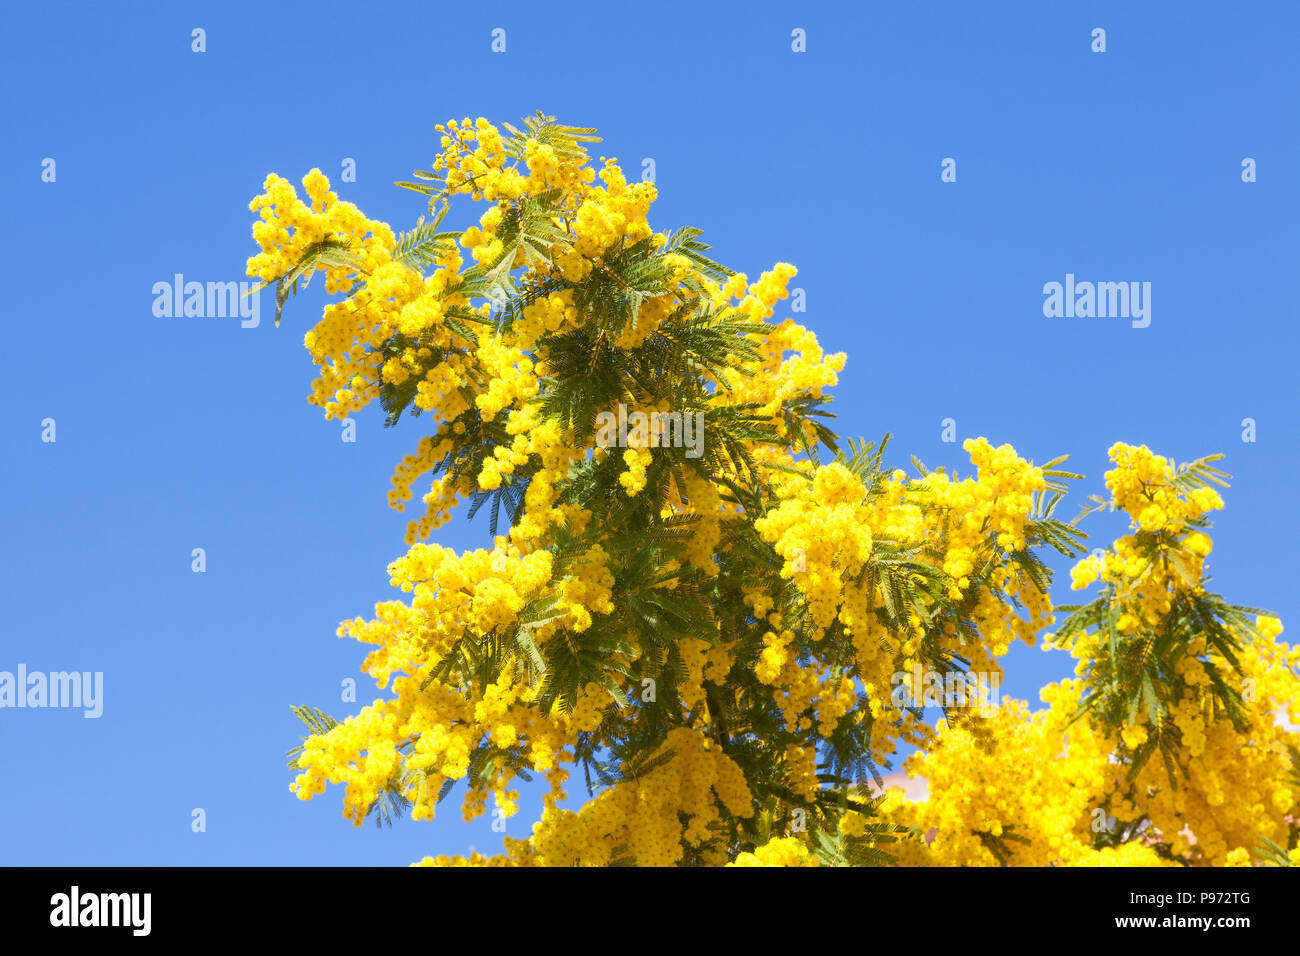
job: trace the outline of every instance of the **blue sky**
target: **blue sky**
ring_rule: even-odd
[[[598,131],[631,175],[653,157],[660,194],[651,223],[702,227],[718,258],[753,277],[779,260],[796,264],[809,309],[799,318],[849,361],[835,395],[836,431],[873,438],[892,431],[893,464],[962,465],[960,445],[941,441],[942,419],[1041,462],[1063,452],[1086,477],[1067,516],[1100,484],[1112,442],[1144,443],[1178,460],[1221,451],[1234,482],[1216,524],[1211,570],[1220,593],[1295,618],[1299,530],[1292,477],[1300,463],[1293,368],[1297,340],[1294,269],[1300,245],[1295,4],[1116,3],[746,4],[254,4],[28,4],[10,11],[0,47],[5,126],[0,192],[8,226],[0,240],[12,392],[0,432],[0,669],[103,671],[104,715],[93,721],[72,710],[0,709],[0,864],[405,864],[427,854],[499,847],[487,816],[465,825],[453,798],[435,822],[355,829],[342,819],[340,789],[304,805],[290,795],[283,754],[302,736],[289,704],[313,704],[341,717],[340,682],[358,677],[363,703],[377,695],[358,670],[365,648],[333,637],[336,625],[391,597],[384,566],[402,552],[405,518],[384,505],[393,464],[419,440],[417,421],[386,432],[378,408],[360,414],[353,445],[305,399],[313,374],[301,340],[325,301],[318,284],[273,328],[269,291],[256,329],[232,319],[156,318],[154,282],[242,280],[252,244],[248,203],[271,170],[296,181],[315,165],[369,215],[405,228],[423,211],[421,198],[391,185],[433,160],[439,122],[466,115],[515,122],[539,109]],[[1081,280],[1151,282],[1151,323],[1043,316],[1043,285],[1070,273]],[[1008,656],[1006,692],[1035,701],[1038,686],[1069,671],[1067,660],[1021,647]],[[443,528],[435,540],[463,548],[490,542],[483,518]],[[1085,524],[1100,546],[1121,530],[1114,520]],[[344,157],[356,159],[357,182],[337,181]],[[956,159],[957,182],[940,182],[940,162]],[[190,571],[194,547],[206,549],[207,572]],[[792,29],[806,30],[807,52],[791,52]],[[490,52],[495,27],[506,29],[506,53]],[[1257,182],[1241,181],[1243,158],[1257,161]],[[206,30],[206,53],[191,52],[193,28]],[[1106,29],[1106,53],[1090,51],[1095,27]],[[206,833],[191,832],[192,809],[206,811]],[[1242,442],[1243,418],[1256,421],[1256,442]],[[42,182],[43,159],[55,159],[55,182]],[[529,805],[508,832],[525,835]],[[1073,597],[1063,573],[1054,596]],[[49,417],[58,440],[40,440]]]

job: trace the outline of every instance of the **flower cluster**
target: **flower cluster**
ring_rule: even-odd
[[[1133,531],[1071,572],[1076,589],[1101,581],[1106,596],[1060,630],[1078,661],[1076,677],[1043,689],[1044,710],[1010,700],[986,718],[955,710],[934,730],[892,693],[899,672],[997,672],[1009,648],[1056,624],[1039,546],[1080,554],[1046,502],[1068,476],[979,437],[965,442],[971,471],[887,471],[875,446],[825,455],[832,438],[817,418],[847,360],[779,310],[797,270],[780,262],[754,281],[711,260],[695,229],[656,232],[649,223],[656,186],[628,182],[616,158],[589,159],[590,134],[539,116],[521,130],[467,118],[440,125],[440,152],[417,184],[439,219],[399,236],[337,197],[317,169],[304,178],[305,203],[286,180],[271,175],[257,199],[250,276],[291,286],[322,270],[331,301],[304,340],[318,371],[308,399],[336,419],[380,403],[393,423],[409,410],[428,429],[393,472],[388,504],[399,511],[421,495],[389,579],[404,596],[340,626],[338,633],[373,646],[362,667],[386,695],[304,740],[291,789],[304,801],[341,784],[344,816],[359,825],[380,800],[409,802],[415,820],[432,820],[439,797],[459,782],[463,817],[519,811],[518,781],[537,773],[550,785],[532,832],[495,855],[425,857],[423,866],[681,865],[814,866],[839,861],[826,846],[871,847],[882,821],[908,831],[882,848],[907,864],[1125,866],[1177,862],[1239,864],[1262,837],[1290,849],[1298,799],[1289,764],[1300,654],[1275,640],[1281,624],[1205,603],[1206,515],[1224,503],[1204,480],[1139,446],[1115,445],[1106,485]],[[883,762],[907,743],[920,747],[906,767],[929,782],[927,801],[890,793],[880,807],[837,802],[869,761]],[[706,422],[703,444],[597,441],[595,419],[616,409]],[[425,542],[463,501],[493,509],[493,546],[462,552]],[[564,809],[571,764],[607,782],[583,804]],[[483,203],[461,231],[437,231],[453,200]],[[1144,706],[1128,711],[1129,675],[1154,674]],[[1184,777],[1174,788],[1151,750],[1172,755]],[[1208,606],[1222,625],[1187,631]]]
[[[1078,677],[1042,689],[1046,709],[1031,712],[1019,701],[1004,702],[992,719],[945,722],[926,749],[909,758],[908,772],[928,780],[928,799],[913,804],[895,790],[885,808],[885,818],[914,829],[899,851],[903,860],[922,865],[1065,865],[1069,866],[1250,865],[1263,839],[1287,849],[1294,844],[1300,791],[1295,774],[1300,745],[1300,650],[1276,640],[1283,628],[1277,618],[1246,615],[1206,592],[1203,560],[1212,550],[1204,515],[1223,501],[1204,481],[1188,480],[1199,469],[1175,469],[1147,448],[1116,444],[1109,453],[1117,467],[1105,476],[1114,508],[1130,515],[1135,533],[1122,537],[1101,557],[1092,556],[1074,567],[1073,584],[1079,590],[1101,578],[1104,595],[1079,613],[1080,627],[1066,626]],[[1074,721],[1082,707],[1089,718]]]

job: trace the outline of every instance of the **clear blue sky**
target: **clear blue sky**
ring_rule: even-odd
[[[1223,451],[1234,482],[1216,526],[1212,571],[1221,593],[1296,618],[1298,554],[1295,269],[1300,246],[1296,67],[1300,4],[784,3],[531,4],[317,3],[299,4],[25,4],[8,11],[0,48],[5,125],[0,164],[9,396],[0,431],[0,669],[103,671],[104,715],[95,721],[68,710],[0,710],[0,864],[404,864],[427,854],[499,847],[486,816],[466,826],[451,799],[437,822],[355,830],[342,818],[340,789],[305,805],[291,796],[283,755],[302,735],[289,704],[315,704],[341,717],[340,681],[358,677],[365,647],[333,637],[337,623],[391,597],[384,566],[401,552],[405,518],[384,505],[392,466],[420,437],[416,421],[385,433],[378,408],[359,416],[355,445],[305,400],[313,370],[301,342],[324,302],[319,287],[293,301],[278,331],[264,292],[260,327],[242,329],[237,319],[155,318],[154,282],[241,280],[252,246],[248,203],[271,170],[295,180],[319,165],[345,199],[401,228],[422,213],[421,199],[391,185],[434,158],[437,122],[466,115],[514,122],[540,108],[571,124],[596,126],[631,175],[651,156],[658,170],[654,226],[698,225],[721,260],[754,276],[778,260],[797,264],[810,324],[826,348],[850,356],[834,404],[841,435],[894,435],[894,463],[962,464],[960,446],[941,442],[942,419],[1041,461],[1064,451],[1087,477],[1077,497],[1100,490],[1106,450],[1116,440],[1147,444],[1178,460]],[[1080,280],[1151,282],[1152,324],[1140,330],[1121,319],[1043,317],[1043,285],[1070,273]],[[1009,692],[1035,701],[1038,686],[1067,672],[1068,661],[1021,648],[1008,657]],[[485,521],[444,528],[436,540],[465,548],[490,541]],[[1100,519],[1085,525],[1102,545],[1119,529]],[[343,157],[357,160],[357,182],[337,182]],[[939,181],[943,158],[957,159],[957,183]],[[506,29],[507,53],[490,52],[492,28]],[[207,549],[207,573],[190,572],[194,547]],[[1258,182],[1241,182],[1242,158],[1257,160]],[[1106,53],[1090,52],[1092,28],[1106,29]],[[807,53],[791,52],[792,29],[807,30]],[[206,53],[190,52],[194,27],[206,29]],[[193,808],[206,810],[207,832],[190,832]],[[44,418],[56,419],[57,442],[40,441]],[[1257,442],[1240,440],[1246,417],[1257,421]],[[55,183],[40,178],[45,157],[57,161]]]

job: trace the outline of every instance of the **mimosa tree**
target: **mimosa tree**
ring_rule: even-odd
[[[362,666],[388,695],[342,720],[296,707],[313,732],[292,756],[302,800],[344,783],[344,817],[432,819],[439,801],[458,790],[465,818],[518,811],[517,781],[542,776],[550,788],[528,838],[505,838],[502,856],[424,861],[505,865],[687,865],[1216,863],[1295,859],[1296,735],[1277,716],[1300,701],[1297,652],[1276,641],[1280,623],[1204,591],[1207,513],[1222,506],[1210,458],[1178,468],[1142,447],[1114,446],[1108,506],[1131,514],[1135,532],[1074,569],[1079,588],[1101,578],[1103,593],[1056,625],[1044,551],[1082,557],[1084,533],[1055,514],[1073,474],[979,439],[966,442],[971,474],[887,468],[885,443],[839,442],[824,420],[845,355],[824,353],[814,333],[776,312],[796,269],[780,262],[753,282],[712,259],[697,230],[655,231],[648,218],[657,187],[627,180],[615,159],[588,160],[594,134],[539,114],[520,128],[448,121],[434,165],[403,186],[427,196],[429,216],[401,235],[338,198],[318,169],[304,177],[305,201],[278,175],[266,180],[248,273],[276,286],[277,308],[317,271],[334,300],[304,341],[320,371],[308,400],[341,419],[378,400],[390,424],[422,430],[394,474],[389,504],[404,510],[423,481],[405,552],[388,567],[393,585],[407,595],[339,628],[374,647]],[[1000,674],[999,657],[1056,626],[1048,639],[1078,657],[1077,678],[1044,689],[1047,708],[1032,714],[1022,702],[948,707],[937,731],[923,722],[924,693],[909,674],[950,686],[972,674]],[[459,506],[488,515],[492,545],[461,554],[428,540]],[[901,744],[919,747],[909,766],[929,781],[929,799],[914,803],[880,785]],[[441,228],[455,200],[483,203],[479,224],[458,232]],[[590,798],[575,811],[559,807],[577,770]]]

